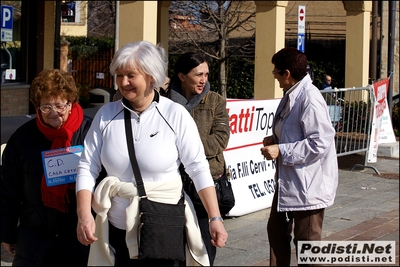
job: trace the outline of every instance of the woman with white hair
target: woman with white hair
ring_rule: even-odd
[[[147,259],[138,259],[137,228],[138,223],[129,221],[128,216],[137,219],[137,214],[127,214],[127,208],[131,205],[138,205],[138,195],[129,198],[118,196],[101,195],[102,186],[107,179],[116,179],[117,183],[131,183],[136,186],[135,177],[132,170],[127,145],[124,122],[124,110],[128,109],[131,117],[134,147],[139,167],[148,196],[152,193],[154,202],[177,203],[181,195],[182,183],[178,167],[182,162],[193,180],[211,221],[210,226],[211,241],[214,246],[221,247],[225,246],[228,235],[223,225],[218,205],[213,181],[200,137],[195,122],[184,107],[160,95],[157,89],[163,85],[166,79],[167,59],[163,48],[146,41],[128,43],[117,51],[110,65],[110,73],[116,76],[116,82],[123,98],[117,101],[109,103],[101,107],[95,116],[91,127],[85,140],[85,149],[78,164],[77,187],[78,216],[79,220],[77,230],[78,239],[83,245],[91,245],[88,265],[124,265],[139,266],[156,265],[169,266],[178,265],[209,265],[206,249],[202,241],[193,207],[186,197],[186,237],[190,253],[186,253],[186,263],[169,260]],[[103,165],[108,175],[96,188],[96,179]],[[99,209],[107,200],[110,204],[106,211]],[[92,206],[97,213],[96,223],[90,211]],[[151,192],[154,185],[158,185],[155,192]],[[93,197],[100,195],[100,200]],[[157,235],[153,241],[157,243]],[[188,221],[194,222],[188,226]]]

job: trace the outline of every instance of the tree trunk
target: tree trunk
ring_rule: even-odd
[[[225,60],[221,60],[219,64],[219,73],[220,71],[219,80],[220,88],[219,92],[222,96],[226,98],[227,96],[227,79],[226,66],[226,62]],[[225,55],[225,50],[222,50],[222,46],[223,48],[225,44],[225,42],[223,38],[221,41],[221,55],[224,59]]]
[[[227,84],[226,63],[226,31],[227,27],[225,19],[225,13],[223,5],[223,1],[219,1],[219,15],[221,19],[220,32],[220,48],[219,55],[220,53],[219,68],[219,73],[220,71],[219,80],[219,92],[225,99],[227,96]]]

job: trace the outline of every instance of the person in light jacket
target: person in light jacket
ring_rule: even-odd
[[[294,48],[288,47],[282,49],[272,56],[272,62],[274,68],[272,73],[285,93],[277,108],[273,123],[273,135],[264,138],[261,153],[267,160],[275,160],[277,168],[275,180],[276,186],[267,227],[267,231],[270,245],[270,266],[290,266],[291,259],[291,232],[294,231],[294,242],[297,248],[298,241],[316,241],[321,240],[322,228],[325,208],[330,206],[334,203],[338,182],[338,171],[337,158],[334,138],[335,131],[331,123],[327,105],[319,89],[312,84],[312,80],[307,73],[307,58],[303,53]]]
[[[110,65],[110,73],[116,76],[116,82],[123,98],[103,105],[96,114],[84,142],[85,148],[79,161],[76,185],[78,222],[77,233],[78,240],[85,245],[91,245],[88,265],[145,266],[180,266],[197,264],[209,265],[207,254],[200,232],[192,203],[185,196],[185,209],[186,234],[189,250],[186,254],[186,262],[177,262],[173,260],[153,259],[138,259],[137,229],[139,224],[138,213],[138,196],[135,177],[132,170],[127,145],[124,121],[124,110],[128,109],[132,125],[134,147],[136,157],[148,198],[154,201],[172,204],[179,201],[182,191],[182,182],[178,166],[183,163],[194,182],[208,215],[212,246],[224,247],[228,238],[219,209],[214,184],[201,140],[194,120],[183,106],[159,94],[158,89],[166,82],[167,57],[164,49],[147,41],[141,41],[126,44],[116,52]],[[97,187],[94,185],[103,166],[108,175]],[[91,206],[96,212],[96,222],[90,212]],[[102,194],[103,189],[111,193]],[[154,244],[159,236],[154,236]]]

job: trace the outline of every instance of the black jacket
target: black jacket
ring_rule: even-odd
[[[70,190],[69,195],[70,202],[68,207],[69,213],[64,213],[44,206],[41,197],[41,183],[43,171],[41,152],[47,150],[51,149],[52,141],[49,140],[41,133],[36,124],[36,119],[32,119],[24,124],[15,131],[8,141],[2,156],[2,164],[0,190],[1,190],[1,241],[6,243],[15,244],[17,237],[17,226],[31,229],[35,231],[45,232],[51,235],[71,235],[71,238],[76,239],[77,216],[76,211],[76,199],[74,190]],[[80,128],[73,135],[71,145],[83,145],[85,136],[91,124],[91,118],[85,117]]]

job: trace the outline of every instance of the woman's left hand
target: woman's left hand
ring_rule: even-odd
[[[269,160],[276,159],[280,154],[279,145],[275,144],[273,145],[265,146],[260,149],[261,150],[261,154],[263,155],[265,159]]]
[[[224,247],[226,245],[228,237],[228,234],[224,227],[223,222],[224,221],[211,221],[209,224],[209,228],[211,235],[211,241],[212,245],[220,248]]]
[[[211,220],[209,223],[209,231],[211,235],[211,241],[212,245],[221,248],[225,246],[228,238],[228,234],[224,226],[220,213],[218,206],[218,203],[216,195],[216,191],[214,186],[210,186],[205,188],[204,188],[198,192],[200,198],[209,215],[209,218],[219,218],[222,220],[216,219],[218,220]]]

